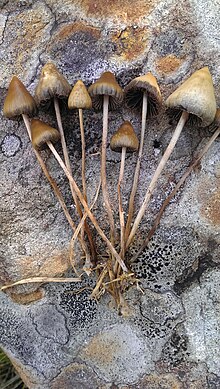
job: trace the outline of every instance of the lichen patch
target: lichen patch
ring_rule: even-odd
[[[169,55],[162,57],[157,60],[157,66],[156,64],[157,71],[161,73],[166,74],[176,71],[180,66],[182,64],[182,60],[174,55],[173,54],[169,54]]]

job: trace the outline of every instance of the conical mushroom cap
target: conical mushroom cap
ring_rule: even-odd
[[[112,150],[117,152],[121,152],[122,148],[122,147],[126,147],[126,151],[131,152],[137,151],[139,146],[139,142],[133,127],[129,121],[125,121],[118,129],[113,135],[110,142],[110,146]]]
[[[166,101],[166,107],[179,111],[186,111],[192,115],[196,118],[200,125],[204,127],[212,123],[215,117],[216,111],[216,102],[214,93],[214,89],[211,75],[207,66],[195,72],[179,87],[170,95]]]
[[[35,97],[38,104],[45,102],[55,97],[62,98],[68,97],[71,91],[71,87],[67,80],[64,77],[52,63],[48,63],[43,66],[38,84],[35,91]]]
[[[57,129],[56,129],[41,121],[36,119],[32,119],[31,124],[31,136],[33,147],[36,149],[42,149],[46,147],[46,143],[50,141],[50,142],[54,143],[60,139],[60,134]]]
[[[12,80],[11,80],[5,100],[3,110],[3,114],[8,118],[14,118],[22,114],[33,115],[36,111],[36,104],[34,99],[28,91],[22,82],[15,76],[13,76]]]
[[[137,77],[130,82],[124,89],[125,97],[125,103],[128,108],[135,109],[140,111],[142,108],[143,94],[146,93],[147,95],[147,117],[151,117],[157,115],[162,105],[162,98],[161,93],[156,79],[150,72],[145,75]]]
[[[90,96],[84,84],[81,80],[78,80],[74,86],[69,96],[68,101],[68,105],[69,109],[76,109],[74,108],[81,109],[88,109],[92,108],[92,101]]]
[[[98,110],[101,110],[103,105],[103,96],[108,94],[109,98],[109,109],[115,110],[122,102],[123,100],[123,91],[122,89],[117,82],[115,77],[113,73],[112,73],[108,71],[103,73],[99,79],[89,87],[88,91],[90,95],[92,98],[93,107]]]

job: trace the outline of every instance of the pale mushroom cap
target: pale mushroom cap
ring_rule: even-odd
[[[35,91],[35,97],[38,104],[39,104],[55,97],[62,98],[68,97],[71,91],[71,86],[65,78],[52,63],[48,63],[43,66],[38,84]]]
[[[110,142],[110,146],[112,150],[117,152],[121,152],[122,148],[126,146],[126,151],[131,152],[137,151],[139,146],[139,142],[133,127],[129,121],[125,121],[118,129],[113,135]]]
[[[216,103],[213,84],[211,75],[207,66],[195,72],[179,87],[170,95],[166,101],[166,106],[169,108],[182,111],[184,110],[186,111],[198,119],[200,125],[204,127],[212,123],[215,117],[216,111]]]
[[[103,96],[108,94],[109,98],[109,108],[113,110],[119,107],[123,100],[123,91],[122,89],[117,82],[115,77],[113,73],[112,73],[108,71],[103,73],[99,79],[88,88],[89,93],[92,98],[93,107],[98,110],[101,110],[103,105]]]
[[[147,117],[151,117],[158,114],[162,106],[162,98],[159,86],[155,77],[149,72],[145,75],[137,77],[130,82],[124,89],[125,97],[125,103],[128,108],[135,109],[140,111],[142,108],[143,94],[146,93],[147,97],[148,106],[147,107]]]
[[[46,147],[46,143],[50,141],[50,142],[54,143],[58,141],[60,138],[60,134],[57,129],[56,129],[41,121],[37,119],[32,119],[31,124],[31,136],[33,147],[36,149],[42,149]]]
[[[3,114],[8,118],[14,118],[22,114],[33,115],[36,111],[36,104],[34,99],[28,91],[22,82],[15,76],[13,76],[12,80],[11,80],[5,100],[3,110]]]
[[[68,105],[69,109],[91,109],[92,107],[92,101],[90,96],[84,84],[81,80],[78,80],[74,86],[69,96],[68,101]]]

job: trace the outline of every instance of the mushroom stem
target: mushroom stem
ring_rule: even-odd
[[[113,213],[111,208],[107,186],[106,169],[106,151],[107,145],[108,123],[108,111],[109,97],[108,95],[104,95],[103,100],[103,130],[102,141],[101,162],[101,174],[102,190],[105,209],[106,209],[109,221],[111,242],[114,247],[115,237],[115,228],[114,224]]]
[[[71,217],[69,213],[62,195],[56,183],[50,175],[48,170],[39,152],[35,149],[33,149],[37,159],[47,179],[51,185],[60,203],[66,217],[66,218],[74,232],[76,230],[76,226]],[[31,141],[31,134],[30,123],[27,115],[23,114],[22,115],[23,119],[30,139]],[[79,241],[81,245],[83,251],[85,252],[86,258],[90,258],[90,255],[84,241],[81,237],[79,237]]]
[[[121,234],[121,238],[120,236],[121,244],[121,255],[122,259],[124,259],[125,251],[125,232],[124,217],[124,213],[122,203],[121,188],[121,184],[123,179],[125,162],[126,152],[126,147],[122,147],[121,159],[121,163],[119,176],[118,185],[118,192],[119,212],[120,226]]]
[[[65,164],[71,175],[72,175],[72,170],[71,168],[69,156],[65,139],[65,137],[62,123],[60,111],[58,99],[55,96],[54,98],[54,105],[56,116],[58,127],[60,133],[61,139],[62,148],[64,157]],[[78,199],[75,192],[74,191],[71,182],[70,184],[71,192],[75,203],[76,205],[77,211],[80,217],[82,217],[82,213]]]
[[[82,157],[82,170],[81,168],[82,174],[82,181],[83,195],[86,201],[87,201],[86,181],[85,174],[85,163],[86,159],[85,150],[85,137],[83,121],[83,110],[81,109],[79,109],[79,118],[81,135],[81,139]]]
[[[50,175],[48,170],[39,152],[35,149],[33,149],[37,159],[46,177],[53,189],[58,199],[63,210],[67,220],[74,231],[76,230],[76,226],[71,217],[69,213],[65,203],[62,195],[56,183]],[[30,123],[27,115],[26,114],[22,114],[23,119],[30,139],[31,141],[31,136]]]
[[[138,181],[139,177],[141,160],[143,151],[144,139],[145,131],[146,127],[147,109],[147,93],[145,92],[143,93],[142,112],[142,121],[141,134],[140,143],[137,162],[136,166],[133,180],[133,184],[130,196],[129,203],[128,216],[126,224],[125,233],[125,241],[127,241],[131,228],[131,224],[134,211],[134,204],[135,196],[137,191]]]
[[[54,96],[54,105],[56,116],[59,132],[60,132],[62,148],[64,157],[65,164],[72,178],[72,170],[71,168],[69,156],[65,139],[62,123],[60,111],[58,99]],[[95,261],[96,257],[96,251],[91,232],[88,225],[86,221],[85,222],[85,228],[89,241],[93,260]],[[76,207],[78,213],[80,217],[81,219],[83,215],[83,214],[76,194],[74,190],[74,188],[70,180],[70,187],[71,191]],[[83,233],[82,235],[82,240],[83,238]]]
[[[85,212],[73,235],[70,242],[70,262],[76,274],[78,273],[75,268],[74,251],[75,253],[74,246],[75,242],[78,236],[80,231],[84,224],[85,220],[87,216],[87,213]],[[90,275],[92,266],[92,264],[90,260],[91,259],[87,257],[83,267],[83,270],[88,274],[86,275]],[[94,199],[92,204],[90,207],[90,211],[93,208],[97,200],[99,193],[101,185],[101,181],[100,180]]]
[[[112,254],[116,259],[117,260],[124,271],[127,272],[128,270],[123,261],[115,249],[112,244],[108,239],[100,227],[95,217],[90,210],[87,203],[84,198],[80,190],[75,181],[68,170],[51,142],[47,142],[47,144],[56,159],[62,168],[65,173],[67,177],[71,182],[75,191],[87,214],[99,234],[105,242]]]
[[[156,170],[146,192],[144,200],[138,213],[135,220],[127,241],[126,244],[126,249],[127,249],[132,241],[137,230],[146,210],[156,184],[161,173],[173,150],[179,137],[184,126],[189,116],[189,114],[187,111],[183,111],[177,126],[174,132],[170,142],[166,149]]]
[[[138,251],[132,259],[132,262],[134,262],[142,252],[149,242],[155,232],[157,228],[160,223],[161,218],[165,209],[168,205],[177,192],[184,183],[187,178],[198,164],[203,157],[207,152],[217,137],[219,136],[220,132],[220,127],[219,127],[212,136],[209,140],[205,146],[197,156],[195,160],[191,163],[184,174],[178,182],[173,190],[164,201],[155,219],[154,223],[149,232],[146,238]]]

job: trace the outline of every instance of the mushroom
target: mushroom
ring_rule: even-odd
[[[61,141],[65,163],[71,175],[72,175],[72,171],[68,152],[63,129],[60,111],[58,98],[67,98],[71,91],[71,87],[68,82],[64,77],[58,70],[55,65],[51,63],[48,63],[43,66],[38,84],[35,91],[35,97],[38,105],[47,101],[53,99],[54,105],[57,121],[58,127],[61,137]],[[89,240],[93,259],[95,262],[96,254],[94,243],[92,237],[91,232],[86,222],[85,223],[85,229],[87,233]],[[82,211],[77,197],[75,192],[74,192],[72,184],[70,184],[71,191],[76,207],[78,213],[81,219],[82,217]]]
[[[116,80],[114,74],[109,71],[103,73],[99,79],[93,84],[89,87],[88,91],[92,98],[93,107],[98,110],[101,110],[103,106],[103,128],[102,141],[101,164],[101,174],[102,190],[104,203],[108,216],[110,227],[111,242],[112,242],[114,246],[115,238],[115,230],[113,214],[109,198],[106,175],[106,149],[107,145],[108,123],[108,109],[115,109],[122,103],[123,99],[123,92]]]
[[[118,262],[123,270],[127,273],[127,268],[124,263],[120,256],[117,252],[100,227],[95,217],[90,210],[86,201],[75,181],[63,161],[59,155],[51,142],[53,138],[50,139],[48,132],[48,125],[47,125],[39,120],[33,120],[32,123],[33,128],[32,129],[34,139],[35,137],[35,134],[37,134],[36,139],[39,139],[37,144],[35,140],[35,147],[43,147],[43,139],[47,145],[60,165],[67,177],[73,187],[74,191],[78,197],[91,221],[99,234],[106,243],[113,256]],[[51,133],[54,133],[54,129],[51,129]]]
[[[31,124],[31,137],[32,143],[34,148],[38,150],[44,149],[46,145],[51,149],[52,153],[54,153],[54,148],[50,146],[56,142],[60,139],[60,134],[58,130],[45,123],[40,120],[36,119],[32,119]],[[82,235],[80,241],[83,251],[85,252],[87,268],[89,269],[92,265],[90,258],[90,254],[83,236]],[[87,272],[89,272],[88,269]]]
[[[60,134],[58,130],[41,121],[37,119],[32,119],[31,124],[31,137],[32,143],[34,148],[40,150],[44,148],[45,148],[45,144],[48,142],[56,143],[60,138]]]
[[[36,104],[33,98],[27,90],[22,82],[15,76],[13,76],[8,89],[7,95],[4,102],[3,113],[6,117],[10,119],[14,119],[21,115],[23,119],[30,139],[31,139],[31,133],[30,124],[28,116],[34,114],[36,111]],[[38,151],[34,149],[35,154],[38,161],[47,179],[51,185],[60,203],[66,217],[73,230],[76,228],[74,223],[69,213],[61,193],[56,183],[50,175],[46,166]]]
[[[87,199],[86,183],[85,174],[85,163],[86,159],[85,154],[85,136],[83,122],[83,109],[91,109],[92,107],[92,101],[90,96],[84,84],[81,80],[78,80],[74,86],[69,96],[68,101],[68,105],[69,109],[78,109],[81,135],[82,151],[82,180],[83,194],[86,201]]]
[[[158,114],[162,105],[162,100],[161,93],[156,79],[150,72],[145,75],[137,77],[130,82],[124,89],[125,97],[125,103],[128,108],[137,110],[138,111],[142,111],[142,122],[140,144],[137,162],[134,175],[132,188],[129,201],[128,219],[127,220],[125,232],[125,239],[127,240],[130,232],[132,219],[134,211],[134,201],[137,189],[140,170],[140,167],[143,150],[145,130],[146,128],[146,119],[154,116]]]
[[[148,187],[145,197],[134,223],[127,241],[126,246],[128,248],[137,230],[151,197],[153,191],[160,175],[174,148],[184,126],[188,119],[198,123],[200,126],[204,127],[212,123],[215,117],[216,111],[216,104],[211,74],[210,73],[208,67],[205,67],[195,72],[174,92],[169,96],[166,102],[167,107],[173,109],[175,114],[181,114],[179,121],[168,146],[167,147]]]
[[[65,139],[62,123],[60,111],[58,98],[67,98],[71,91],[71,87],[68,82],[64,77],[58,70],[53,63],[48,63],[43,66],[38,84],[35,91],[35,98],[38,105],[39,105],[53,99],[54,107],[56,115],[58,127],[61,135],[61,141],[65,162],[67,167],[71,172],[71,169],[68,152]]]
[[[124,217],[121,194],[121,184],[123,179],[125,162],[126,152],[133,152],[138,150],[139,142],[133,127],[129,121],[125,121],[118,129],[113,135],[110,142],[110,146],[113,151],[117,152],[121,152],[121,163],[119,176],[118,183],[118,190],[119,212],[120,225],[121,235],[121,255],[124,259],[125,252]]]

